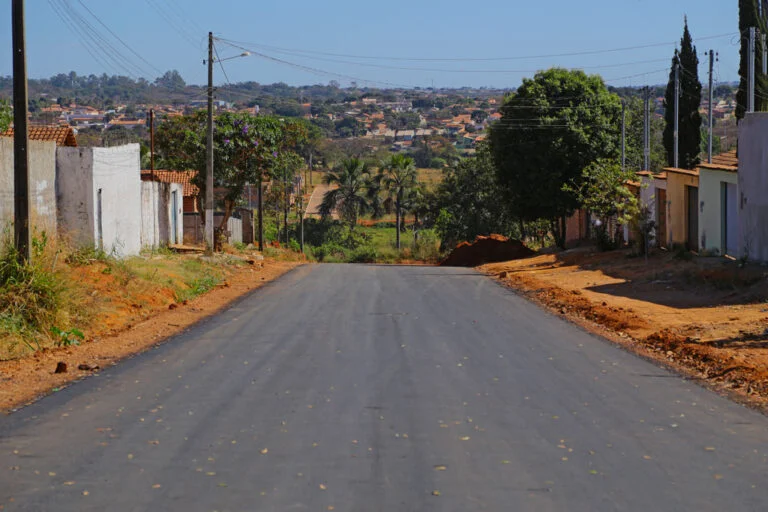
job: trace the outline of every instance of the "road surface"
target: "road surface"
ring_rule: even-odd
[[[401,511],[768,511],[766,418],[656,367],[546,313],[472,270],[417,267],[319,265],[300,268],[235,305],[229,310],[160,347],[0,420],[0,506],[9,511]]]

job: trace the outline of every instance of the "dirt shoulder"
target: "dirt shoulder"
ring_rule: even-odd
[[[73,382],[85,378],[116,364],[121,360],[144,351],[187,329],[203,319],[215,314],[239,298],[261,287],[300,265],[300,262],[266,260],[258,264],[233,270],[226,281],[207,293],[194,299],[177,303],[171,298],[160,300],[152,309],[145,305],[133,318],[125,317],[121,325],[115,324],[112,318],[105,318],[109,323],[109,329],[93,337],[89,336],[88,341],[80,345],[63,348],[48,348],[19,359],[0,362],[0,411],[8,412],[36,400]],[[59,362],[67,364],[67,373],[55,374]]]
[[[599,253],[577,250],[559,254],[541,255],[525,259],[482,266],[481,270],[556,313],[639,354],[668,366],[751,405],[764,409],[768,408],[768,284],[766,269],[758,266],[740,267],[737,262],[709,257],[684,262],[667,253],[659,253],[648,259],[633,257],[627,252]]]

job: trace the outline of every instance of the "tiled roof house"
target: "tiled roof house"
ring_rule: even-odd
[[[71,147],[76,147],[78,146],[74,130],[69,126],[31,126],[29,129],[29,139],[40,141],[54,141],[58,146]],[[10,128],[1,136],[9,137],[13,137],[14,133],[14,129]]]

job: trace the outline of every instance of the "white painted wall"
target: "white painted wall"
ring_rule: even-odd
[[[57,196],[59,204],[60,231],[78,245],[91,244],[97,247],[103,241],[103,249],[120,257],[139,254],[141,247],[141,202],[140,151],[138,143],[124,146],[109,148],[58,148],[57,153]],[[101,207],[101,216],[99,220],[99,203]]]
[[[44,231],[55,234],[57,228],[56,199],[55,189],[56,157],[56,143],[51,141],[29,141],[28,151],[29,159],[29,185],[30,225],[32,229],[32,233]],[[0,137],[0,234],[12,223],[14,215],[14,160],[13,137]]]
[[[746,115],[739,125],[739,171],[738,175],[739,197],[739,257],[762,262],[768,261],[768,113],[754,113]]]
[[[94,206],[100,189],[102,192],[102,224],[104,249],[119,256],[138,255],[141,249],[141,189],[140,166],[140,144],[131,144],[123,146],[108,148],[92,148],[93,154]]]
[[[722,195],[723,183],[730,184],[738,187],[738,173],[711,169],[701,166],[699,178],[699,200],[700,204],[699,231],[700,249],[720,255],[727,253],[722,238],[723,206]],[[727,231],[731,233],[738,233],[738,217],[734,218],[729,218]]]
[[[142,200],[141,243],[143,248],[155,248],[170,244],[181,244],[183,239],[183,185],[177,183],[145,182],[142,182]],[[174,206],[173,202],[174,192],[176,196],[176,214],[175,237],[174,234]]]

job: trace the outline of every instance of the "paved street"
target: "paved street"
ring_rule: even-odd
[[[242,301],[228,311],[155,349],[0,420],[0,508],[9,511],[388,511],[768,511],[767,462],[768,420],[563,322],[471,270],[416,267],[317,265],[300,268]]]

